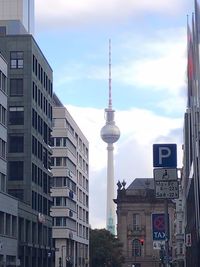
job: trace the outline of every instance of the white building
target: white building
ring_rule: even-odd
[[[7,65],[0,53],[0,266],[15,266],[19,263],[17,255],[17,224],[18,204],[17,200],[6,194],[6,177],[7,167],[6,156],[7,134]]]
[[[20,21],[28,33],[34,35],[34,0],[0,0],[0,20],[5,21]]]
[[[52,145],[53,154],[52,157],[52,169],[53,177],[51,190],[51,194],[53,201],[53,205],[51,209],[51,215],[53,218],[53,237],[55,241],[56,253],[56,266],[60,266],[64,267],[69,266],[77,266],[84,267],[88,266],[89,250],[89,184],[88,177],[89,173],[88,166],[89,157],[88,152],[88,142],[76,123],[66,109],[54,94],[53,120]]]

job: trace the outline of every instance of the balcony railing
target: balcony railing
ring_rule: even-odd
[[[129,226],[127,229],[127,233],[128,237],[133,237],[133,236],[137,237],[144,236],[145,232],[145,226],[143,225],[132,225],[134,226]]]

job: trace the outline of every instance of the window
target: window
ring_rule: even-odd
[[[62,166],[62,158],[60,157],[56,157],[56,166]]]
[[[17,198],[18,198],[18,199],[23,201],[24,199],[24,190],[22,189],[8,189],[8,193],[13,196]]]
[[[0,88],[3,92],[7,93],[7,86],[5,85],[7,85],[6,81],[7,81],[6,77],[0,70]]]
[[[141,256],[141,247],[140,240],[136,239],[134,239],[132,243],[132,256]]]
[[[6,142],[0,138],[0,157],[3,157],[1,158],[6,159]]]
[[[23,94],[23,79],[10,79],[10,96],[22,96]]]
[[[53,219],[55,220],[55,226],[62,226],[62,218],[61,217],[57,217]]]
[[[24,107],[10,107],[9,110],[9,123],[12,125],[23,125],[24,123]]]
[[[24,162],[22,161],[11,161],[7,164],[9,164],[9,180],[23,180],[24,166]]]
[[[4,234],[5,232],[5,226],[4,228],[5,224],[5,213],[0,211],[0,234]]]
[[[9,152],[12,153],[19,153],[24,151],[24,137],[22,136],[14,136],[10,135],[9,138]]]
[[[16,216],[12,216],[12,236],[15,237],[16,237],[17,233],[17,217]]]
[[[59,147],[62,145],[62,141],[61,143],[62,139],[63,138],[58,137],[54,139],[56,139],[56,146]]]
[[[59,197],[54,198],[56,199],[56,201],[55,205],[58,206],[62,206],[62,199],[63,198]]]
[[[17,52],[10,52],[10,68],[13,69],[23,69],[24,61],[24,56],[23,52],[15,51]]]
[[[133,214],[133,230],[140,230],[140,226],[141,228],[140,223],[140,215],[138,214]]]
[[[6,213],[6,235],[10,236],[11,234],[11,215]]]
[[[0,106],[0,123],[2,123],[5,127],[6,125],[6,120],[7,122],[6,117],[6,111],[5,106],[4,108],[1,104]]]
[[[6,26],[0,26],[0,36],[5,36],[6,34]]]
[[[5,186],[6,178],[5,174],[1,173],[0,174],[0,191],[5,191]]]

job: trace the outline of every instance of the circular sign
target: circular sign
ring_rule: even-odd
[[[155,229],[157,229],[159,231],[164,231],[165,229],[165,223],[164,216],[162,215],[158,216],[154,219],[154,225]]]

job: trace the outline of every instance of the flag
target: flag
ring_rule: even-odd
[[[188,52],[187,59],[187,67],[188,85],[188,106],[192,105],[191,104],[191,98],[193,95],[194,85],[193,87],[194,79],[194,62],[193,53],[194,49],[193,44],[193,38],[191,30],[189,24],[187,24],[187,45],[188,49],[187,54]]]

